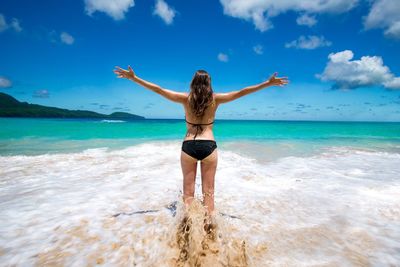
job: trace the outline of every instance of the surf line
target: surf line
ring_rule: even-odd
[[[125,215],[129,216],[131,215],[140,214],[155,213],[161,211],[161,209],[150,209],[148,210],[141,210],[130,212],[123,212],[112,215],[112,217],[117,217],[121,215]],[[177,212],[177,201],[175,201],[163,207],[167,209],[172,213],[170,214],[174,217],[175,217]],[[242,219],[241,217],[224,213],[220,212],[219,213],[220,215],[224,217],[228,217],[234,219]]]

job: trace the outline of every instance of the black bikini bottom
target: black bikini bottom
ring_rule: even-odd
[[[189,155],[190,156],[198,160],[202,160],[211,154],[217,147],[216,142],[213,140],[184,140],[182,146],[182,151]]]

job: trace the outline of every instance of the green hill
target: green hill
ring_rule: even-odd
[[[91,111],[83,110],[71,110],[53,107],[49,107],[35,104],[30,104],[26,102],[21,102],[9,95],[4,93],[0,93],[0,117],[32,117],[55,118],[88,118],[111,119],[145,119],[144,117],[128,113],[122,112],[115,112],[109,115],[99,113]]]

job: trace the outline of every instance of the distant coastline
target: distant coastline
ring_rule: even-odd
[[[21,102],[9,95],[4,93],[0,93],[0,117],[29,118],[84,118],[107,119],[141,120],[145,120],[145,117],[137,115],[124,112],[115,112],[108,115],[86,110],[72,110],[59,108],[27,103],[28,102]]]

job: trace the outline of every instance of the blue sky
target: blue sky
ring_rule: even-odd
[[[400,0],[335,0],[319,1],[223,0],[219,1],[133,0],[54,0],[32,1],[8,0],[0,2],[0,92],[8,93],[21,100],[39,104],[75,109],[86,109],[108,114],[115,111],[125,111],[151,118],[183,118],[182,107],[169,102],[129,81],[117,79],[112,71],[115,65],[125,67],[130,64],[138,76],[172,90],[187,91],[194,72],[198,69],[206,69],[212,75],[213,89],[217,92],[226,92],[261,82],[275,71],[290,78],[291,84],[284,88],[269,88],[220,107],[216,119],[326,120],[400,121],[400,11]]]

